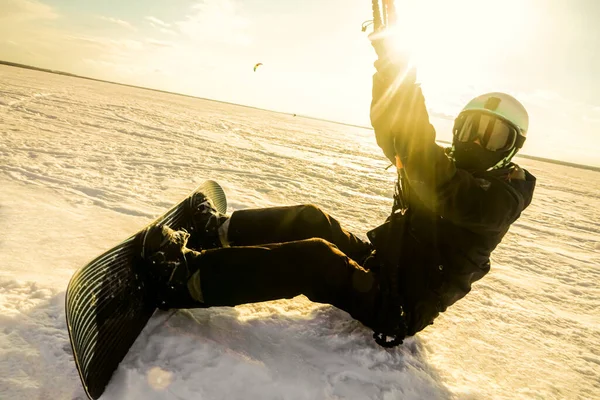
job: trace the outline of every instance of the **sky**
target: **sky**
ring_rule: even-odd
[[[16,62],[113,81],[360,125],[369,125],[370,87],[374,56],[366,35],[360,28],[362,22],[371,18],[371,0],[149,0],[134,2],[107,0],[72,1],[64,0],[0,0],[0,60]],[[600,166],[600,102],[595,95],[600,92],[600,80],[595,74],[600,68],[600,24],[600,2],[593,0],[418,0],[396,0],[403,43],[413,52],[432,118],[440,140],[450,140],[452,120],[469,99],[484,92],[501,91],[514,95],[526,106],[530,115],[530,129],[523,153],[578,163]],[[255,73],[252,68],[258,62],[264,63]]]

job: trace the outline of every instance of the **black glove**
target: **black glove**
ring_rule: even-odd
[[[377,55],[377,59],[374,64],[377,71],[380,75],[384,75],[386,79],[393,80],[398,76],[406,75],[410,68],[410,56],[407,51],[402,51],[400,46],[397,44],[398,38],[385,32],[374,32],[368,36]],[[413,84],[416,77],[413,72],[412,82]]]

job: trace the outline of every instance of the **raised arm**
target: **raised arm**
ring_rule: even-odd
[[[436,132],[430,121],[421,87],[416,82],[416,68],[411,67],[407,56],[391,50],[385,39],[374,39],[372,43],[379,57],[375,64],[377,72],[373,75],[373,97],[371,107],[371,120],[375,133],[377,142],[388,159],[394,163],[399,158],[413,193],[429,208],[440,216],[474,231],[499,231],[503,229],[515,219],[523,208],[523,200],[518,193],[499,181],[492,183],[475,177],[467,171],[457,169],[454,163],[446,154],[443,148],[434,143]]]

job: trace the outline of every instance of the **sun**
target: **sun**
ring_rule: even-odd
[[[490,72],[502,57],[509,51],[513,51],[523,45],[523,40],[534,28],[528,3],[522,0],[505,0],[501,2],[486,0],[422,0],[396,2],[398,13],[398,23],[390,33],[397,37],[398,46],[411,54],[412,61],[418,68],[419,80],[444,92],[456,87],[489,85]]]

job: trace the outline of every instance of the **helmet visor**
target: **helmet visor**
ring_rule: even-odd
[[[461,115],[456,120],[453,133],[456,140],[460,142],[471,142],[479,139],[480,144],[486,149],[492,151],[506,151],[512,149],[515,145],[518,133],[516,128],[501,118],[490,114],[479,112],[472,112]]]

